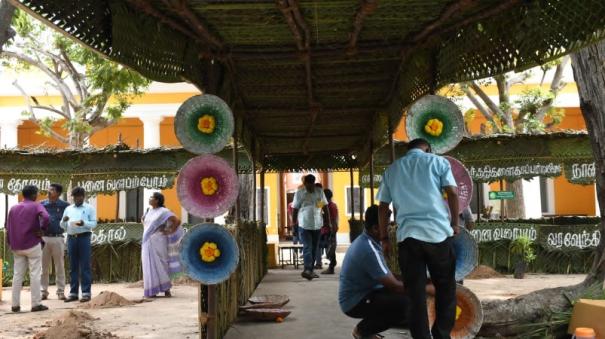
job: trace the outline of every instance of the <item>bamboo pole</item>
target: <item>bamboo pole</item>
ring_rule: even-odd
[[[234,124],[235,126],[233,134],[233,149],[232,153],[234,168],[239,179],[239,160],[238,147],[237,124],[237,120],[238,119],[234,118]],[[236,225],[239,224],[240,216],[240,204],[239,194],[236,200],[235,205],[235,218],[234,222]]]
[[[371,195],[370,199],[371,205],[375,205],[374,196],[374,145],[373,140],[370,144],[370,169],[369,167],[370,175],[370,191]],[[360,185],[360,190],[362,189]]]
[[[208,293],[207,292],[208,312],[208,320],[206,326],[206,339],[216,339],[217,329],[217,294],[216,285],[207,285]]]
[[[350,173],[350,190],[351,210],[351,220],[355,220],[355,213],[354,194],[354,178],[353,169],[352,167],[349,169]]]
[[[252,202],[252,212],[251,218],[255,223],[257,220],[257,198],[256,200],[257,194],[257,188],[256,171],[257,173],[256,166],[256,151],[255,140],[253,140],[252,143],[251,147],[252,159],[252,171],[253,179]]]
[[[260,173],[260,219],[261,223],[264,223],[265,217],[265,210],[264,212],[265,204],[265,171],[263,168]]]

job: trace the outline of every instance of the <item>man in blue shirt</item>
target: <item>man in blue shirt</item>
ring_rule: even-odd
[[[70,263],[70,292],[68,298],[64,302],[70,302],[78,300],[80,280],[81,277],[82,302],[90,301],[91,297],[91,285],[92,281],[91,262],[91,238],[92,230],[97,223],[95,210],[88,204],[84,203],[85,195],[85,190],[81,187],[77,187],[72,190],[72,195],[74,203],[66,208],[63,215],[61,226],[67,231],[68,237],[67,244]]]
[[[65,272],[64,261],[65,243],[63,234],[64,230],[60,225],[63,214],[66,208],[69,204],[59,198],[63,191],[62,185],[58,184],[51,184],[48,193],[48,199],[43,201],[42,204],[48,213],[50,218],[49,226],[43,237],[45,243],[42,254],[42,279],[41,277],[42,300],[46,300],[49,294],[48,291],[51,262],[54,261],[55,273],[55,279],[57,287],[57,295],[59,300],[65,300],[64,290],[65,284]]]
[[[458,233],[458,221],[459,211],[456,184],[449,163],[445,158],[431,154],[431,146],[425,139],[416,139],[409,142],[407,154],[393,163],[385,172],[377,197],[380,202],[380,234],[383,250],[388,251],[390,245],[387,234],[389,204],[392,203],[397,213],[396,220],[398,224],[397,237],[400,267],[411,303],[410,331],[414,339],[434,339],[450,338],[450,334],[455,322],[456,305],[455,294],[456,287],[455,278],[455,255],[453,247],[453,235]],[[427,267],[436,290],[436,321],[429,331],[426,300]],[[452,216],[450,221],[448,209],[443,202],[443,191],[447,194],[448,206]]]
[[[350,317],[362,319],[353,330],[353,338],[380,338],[379,333],[405,321],[409,302],[408,298],[404,294],[403,283],[395,278],[393,274],[388,270],[379,241],[378,216],[378,206],[374,205],[365,210],[365,231],[353,241],[345,256],[340,275],[339,296],[339,304],[342,311]]]

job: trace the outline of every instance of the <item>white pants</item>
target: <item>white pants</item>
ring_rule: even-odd
[[[65,241],[63,237],[43,237],[45,245],[42,251],[42,266],[41,289],[43,295],[48,295],[49,278],[51,266],[51,262],[54,262],[55,272],[55,280],[57,287],[57,295],[64,295],[65,281],[64,250],[65,252]]]
[[[14,263],[14,267],[12,289],[12,307],[20,306],[20,294],[24,277],[29,265],[30,277],[31,301],[31,308],[38,306],[41,302],[41,292],[40,288],[41,272],[41,263],[42,251],[41,244],[38,244],[33,247],[25,250],[21,250],[13,251]]]

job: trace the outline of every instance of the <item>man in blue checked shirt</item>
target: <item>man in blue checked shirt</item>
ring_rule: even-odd
[[[93,207],[84,202],[85,196],[85,190],[81,187],[75,187],[71,193],[74,203],[66,208],[62,220],[61,225],[67,232],[67,243],[70,266],[70,292],[68,297],[64,302],[70,302],[78,300],[79,285],[81,284],[82,297],[79,301],[84,302],[90,301],[91,297],[91,285],[92,281],[91,262],[91,239],[92,229],[97,225],[96,216],[96,212]]]
[[[385,171],[378,194],[380,216],[379,220],[381,241],[385,252],[390,250],[387,229],[390,202],[396,211],[396,221],[398,225],[396,234],[398,246],[399,264],[404,280],[405,287],[411,302],[410,331],[414,339],[442,339],[448,339],[455,322],[456,309],[455,254],[453,246],[453,235],[459,232],[458,220],[459,214],[457,187],[448,161],[442,157],[431,153],[431,145],[424,139],[416,139],[409,142],[407,154],[394,162]],[[429,329],[426,298],[427,268],[430,273],[432,283],[435,287],[437,315],[433,328]],[[443,202],[443,192],[447,193],[448,208]]]

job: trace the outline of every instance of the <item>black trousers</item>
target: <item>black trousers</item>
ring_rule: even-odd
[[[330,261],[329,268],[333,269],[335,268],[337,264],[336,257],[336,249],[337,245],[336,238],[336,234],[334,233],[330,233],[328,237],[328,241],[327,256]]]
[[[455,254],[453,246],[453,236],[440,243],[431,243],[409,238],[398,244],[399,263],[407,293],[410,298],[411,306],[410,331],[414,339],[431,339],[431,332],[434,339],[450,339],[450,333],[454,326],[456,310]],[[427,268],[431,276],[431,280],[435,288],[436,319],[430,332],[428,322],[426,296]]]
[[[358,323],[357,328],[362,336],[368,336],[379,333],[403,322],[409,315],[409,300],[406,296],[392,292],[384,288],[371,292],[365,297],[354,307],[345,314],[353,318],[361,318],[362,320]]]

